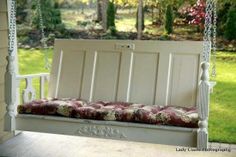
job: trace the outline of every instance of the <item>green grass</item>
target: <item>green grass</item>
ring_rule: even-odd
[[[210,112],[209,123],[209,135],[210,141],[230,143],[236,143],[236,83],[236,53],[229,53],[219,52],[217,55],[217,74],[218,74],[216,79],[217,83],[216,87],[214,88],[214,92],[211,96]],[[19,49],[19,58],[20,74],[30,74],[44,72],[49,72],[44,67],[44,55],[38,50],[29,50]],[[36,80],[34,80],[33,84],[38,87],[40,83]],[[50,58],[52,57],[52,50],[49,50]],[[21,89],[23,89],[24,84],[21,84]]]
[[[19,73],[22,75],[30,74],[45,73],[49,73],[49,70],[45,68],[44,63],[44,53],[41,52],[43,51],[33,49],[31,50],[19,49],[18,53],[19,69]],[[33,79],[33,86],[36,90],[36,98],[39,98],[39,85],[40,87],[39,79]],[[22,91],[25,87],[26,86],[25,81],[21,81],[20,86],[20,91]],[[50,49],[48,50],[49,58],[50,63],[52,60],[52,49]],[[45,95],[46,95],[48,91],[46,90],[48,86],[48,84],[46,81],[45,86]],[[19,101],[22,102],[22,100]]]
[[[23,75],[28,74],[42,73],[46,73],[50,71],[46,69],[44,67],[44,55],[41,50],[34,50],[36,49],[29,50],[23,49],[19,49],[18,55],[19,65],[19,73]],[[49,56],[49,60],[51,63],[52,59],[52,49],[50,49],[48,50]]]
[[[216,87],[214,88],[214,92],[211,96],[210,112],[209,123],[209,133],[210,141],[224,142],[229,143],[236,143],[236,87],[236,53],[225,53],[221,52],[217,54],[217,75],[216,79],[217,83]]]

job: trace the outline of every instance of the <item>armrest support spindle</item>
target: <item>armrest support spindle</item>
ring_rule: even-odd
[[[209,106],[209,96],[210,91],[209,76],[209,71],[208,73],[209,67],[209,63],[207,62],[203,62],[201,65],[202,70],[201,79],[199,87],[199,99],[197,107],[198,107],[199,121],[198,125],[199,127],[197,135],[197,148],[202,149],[206,149],[208,146],[208,124]]]

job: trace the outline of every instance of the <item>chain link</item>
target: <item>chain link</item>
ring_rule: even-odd
[[[206,3],[206,8],[205,21],[204,28],[205,26],[203,41],[204,39],[203,57],[203,61],[210,62],[210,57],[212,57],[212,74],[211,72],[212,77],[216,77],[216,46],[217,24],[217,0],[207,0]]]
[[[11,2],[10,7],[11,11],[10,9],[10,14],[9,29],[9,47],[8,45],[9,51],[9,55],[12,56],[13,54],[14,49],[15,45],[16,29],[16,1],[14,0],[9,1]]]
[[[212,11],[213,5],[212,0],[207,0],[206,3],[206,7],[205,11],[206,11],[205,15],[204,34],[203,41],[204,39],[203,56],[203,61],[209,62],[211,49],[211,34],[212,30],[211,32],[212,24]]]
[[[216,77],[217,73],[216,72],[216,54],[217,44],[216,46],[217,42],[216,38],[217,34],[217,0],[213,0],[213,10],[214,8],[213,12],[214,16],[213,17],[213,33],[212,37],[213,35],[212,44],[212,74],[211,72],[212,77]]]
[[[47,38],[45,36],[45,28],[42,15],[41,2],[41,0],[36,0],[37,4],[36,7],[37,5],[37,10],[39,18],[39,25],[41,32],[41,40],[42,46],[44,50],[45,68],[47,69],[50,69],[50,66],[48,54]]]

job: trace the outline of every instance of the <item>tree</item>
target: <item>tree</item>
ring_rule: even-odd
[[[57,4],[53,1],[55,0],[42,0],[40,1],[41,5],[42,15],[45,28],[46,31],[53,31],[59,29],[64,29],[64,25],[62,23],[60,10],[57,7],[59,6],[54,4]],[[34,7],[35,13],[33,20],[33,26],[37,28],[38,30],[40,27],[40,21],[36,5],[38,4],[36,3],[35,2],[33,9]]]
[[[138,10],[138,14],[136,20],[137,18],[137,35],[138,33],[137,38],[140,39],[142,38],[142,31],[143,31],[142,27],[144,24],[144,19],[143,4],[143,0],[139,0]]]
[[[105,32],[107,29],[107,9],[109,1],[110,0],[102,0],[102,25]]]
[[[228,15],[230,14],[228,14],[231,9],[231,8],[235,8],[236,6],[236,1],[226,0],[218,0],[218,4],[217,6],[218,10],[217,14],[218,12],[217,23],[218,27],[217,28],[217,34],[223,36],[225,34],[226,28],[225,29],[226,25],[228,19]]]
[[[97,22],[101,22],[102,20],[102,2],[103,4],[102,0],[97,0]]]
[[[25,23],[27,20],[27,15],[28,17],[27,12],[27,7],[26,3],[27,5],[27,0],[17,0],[17,1],[16,5],[17,4],[16,8],[17,6],[16,11],[17,11],[16,18],[16,22],[19,24]]]
[[[141,22],[141,26],[142,30],[141,28],[142,32],[145,28],[145,15],[144,17],[145,11],[143,7],[142,8],[142,12],[141,15],[142,13]],[[139,16],[139,9],[138,7],[136,14],[136,22],[135,26],[138,31],[138,25],[140,17]]]
[[[171,34],[173,31],[173,10],[171,5],[168,5],[167,8],[166,12],[165,25],[165,29],[167,33],[167,34]]]
[[[229,40],[233,40],[236,39],[236,30],[235,32],[236,28],[236,8],[232,7],[229,11],[227,17],[228,17],[227,20],[224,34],[225,38]]]
[[[115,10],[114,1],[112,0],[113,1],[109,1],[107,9],[107,29],[109,29],[111,27],[115,27]]]

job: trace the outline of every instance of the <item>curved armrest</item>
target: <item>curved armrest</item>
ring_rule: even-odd
[[[19,85],[21,80],[25,80],[26,84],[25,90],[24,88],[22,92],[23,93],[19,93],[22,95],[23,104],[24,103],[34,100],[36,97],[36,91],[33,85],[32,80],[36,78],[38,78],[40,83],[40,97],[39,97],[40,99],[45,98],[44,93],[45,89],[44,91],[45,81],[49,81],[49,73],[40,73],[38,74],[21,75],[16,76],[18,87]]]

